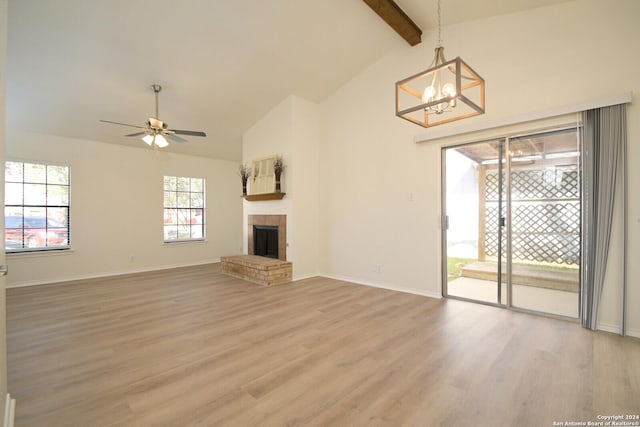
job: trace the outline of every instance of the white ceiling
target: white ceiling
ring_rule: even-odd
[[[154,97],[150,85],[157,82],[164,87],[160,97],[160,118],[174,128],[206,131],[207,138],[190,137],[187,144],[173,144],[164,150],[237,161],[241,159],[242,134],[273,107],[292,93],[318,103],[402,40],[361,0],[10,0],[7,70],[7,128],[147,148],[140,139],[122,137],[136,129],[100,123],[101,119],[141,125],[154,114]],[[443,24],[457,23],[562,2],[568,0],[442,0]],[[435,27],[436,0],[396,0],[425,33]]]

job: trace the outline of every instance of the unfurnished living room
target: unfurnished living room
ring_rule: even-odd
[[[0,151],[4,157],[3,181],[5,250],[0,253],[0,423],[11,426],[640,426],[640,194],[635,188],[640,181],[640,123],[637,97],[640,92],[640,2],[636,0],[233,0],[59,0],[0,0]]]

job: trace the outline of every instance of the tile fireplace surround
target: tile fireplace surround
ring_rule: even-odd
[[[269,226],[278,226],[278,259],[286,262],[286,215],[248,215],[248,255],[254,255],[254,244],[253,227],[254,225]]]

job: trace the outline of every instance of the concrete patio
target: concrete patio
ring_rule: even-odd
[[[579,300],[579,293],[568,291],[528,285],[514,284],[512,301],[514,307],[557,315],[578,318]],[[488,280],[466,277],[459,277],[448,282],[448,295],[493,303],[497,303],[497,286],[495,280]],[[507,285],[502,284],[501,303],[506,305]]]

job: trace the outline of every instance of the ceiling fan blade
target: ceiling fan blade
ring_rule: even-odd
[[[169,133],[165,134],[166,138],[173,142],[182,143],[188,142],[187,141],[187,140],[176,135],[174,134]]]
[[[148,133],[149,132],[143,131],[142,132],[138,132],[130,134],[125,135],[125,137],[132,137],[144,135]]]
[[[205,137],[206,137],[206,133],[201,131],[180,130],[174,129],[169,130],[175,134],[182,135]]]
[[[117,122],[105,120],[98,120],[101,122],[113,124],[132,127],[143,129],[145,129],[145,127],[143,126],[134,125]]]

